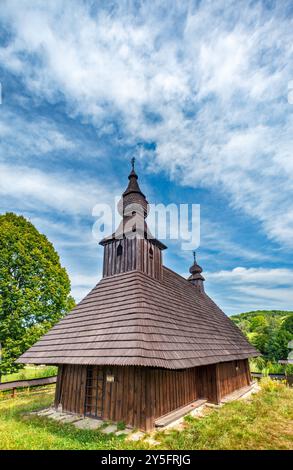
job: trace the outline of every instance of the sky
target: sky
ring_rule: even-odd
[[[293,162],[292,147],[293,99],[288,99],[293,78],[293,5],[291,1],[145,1],[21,0],[0,0],[0,78],[2,93],[0,109],[0,213],[12,211],[25,216],[52,241],[69,274],[75,299],[80,300],[101,278],[103,250],[92,235],[94,206],[98,203],[109,203],[126,188],[131,158],[135,157],[141,188],[151,203],[201,204],[201,239],[196,258],[204,271],[206,291],[228,315],[258,309],[293,309],[293,204]],[[192,251],[183,251],[179,242],[167,240],[168,249],[164,253],[164,264],[186,277],[192,261]]]

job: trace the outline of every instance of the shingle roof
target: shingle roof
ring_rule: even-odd
[[[245,358],[259,354],[246,340],[239,329],[233,323],[205,293],[201,293],[185,279],[164,266],[162,281],[155,280],[147,275],[137,271],[128,272],[102,279],[92,291],[63,319],[26,352],[17,360],[24,363],[49,364],[137,365],[162,367],[172,369],[178,369]]]

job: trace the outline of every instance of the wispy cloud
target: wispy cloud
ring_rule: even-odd
[[[34,168],[17,166],[6,164],[0,164],[0,195],[13,201],[15,206],[20,205],[24,209],[32,209],[45,211],[50,210],[76,215],[91,215],[94,204],[112,201],[113,196],[112,189],[106,187],[101,184],[97,185],[94,181],[84,180],[81,182],[68,172],[66,176],[63,176],[58,173],[51,172],[51,173],[41,171]]]
[[[250,268],[238,267],[231,270],[223,270],[216,272],[209,272],[205,274],[208,282],[215,291],[217,291],[216,295],[221,303],[223,300],[223,293],[229,313],[235,313],[246,310],[263,309],[293,309],[293,292],[292,288],[293,282],[293,270],[284,268]]]
[[[293,230],[291,163],[292,109],[286,99],[288,81],[291,77],[292,25],[287,2],[277,3],[271,9],[261,2],[253,4],[229,2],[203,2],[196,6],[188,3],[174,4],[171,8],[169,2],[154,2],[137,7],[131,2],[109,2],[105,8],[95,9],[91,2],[77,2],[73,10],[67,1],[52,2],[45,8],[42,2],[33,2],[9,0],[3,4],[1,14],[3,20],[13,33],[11,41],[0,49],[0,56],[7,68],[20,75],[28,88],[34,93],[54,102],[64,99],[72,115],[82,115],[100,126],[108,121],[110,115],[122,120],[125,141],[151,141],[157,144],[152,156],[159,167],[189,186],[198,185],[223,191],[232,206],[245,212],[260,222],[268,237],[291,246]],[[50,142],[46,139],[41,145],[50,147]],[[66,145],[60,136],[55,141]]]
[[[35,219],[40,218],[40,211],[51,213],[43,227],[58,241],[60,248],[75,247],[88,242],[79,237],[80,224],[76,226],[77,236],[66,237],[62,230],[74,229],[73,218],[89,214],[95,202],[110,200],[119,180],[116,163],[119,148],[132,148],[138,141],[143,144],[137,155],[152,178],[158,172],[182,186],[208,190],[215,200],[218,196],[237,213],[245,215],[260,227],[264,235],[263,241],[270,247],[276,243],[284,250],[293,247],[292,106],[287,102],[288,81],[292,79],[292,12],[288,1],[274,3],[237,1],[174,2],[164,1],[143,2],[113,1],[96,3],[87,0],[74,3],[74,8],[67,0],[54,0],[45,3],[40,0],[3,0],[1,4],[0,24],[3,28],[0,45],[0,61],[4,72],[18,81],[25,91],[26,98],[14,90],[4,101],[0,116],[1,160],[0,187],[3,209],[11,208],[30,212]],[[224,295],[226,282],[231,282],[230,305],[235,306],[234,293],[246,306],[250,291],[256,305],[267,300],[269,304],[291,302],[290,292],[276,281],[278,288],[267,287],[267,274],[264,270],[239,272],[226,270],[210,274],[210,284],[217,290],[216,282],[222,286]],[[269,250],[246,243],[245,236],[236,241],[228,226],[209,222],[202,226],[202,243],[205,259],[212,258],[212,249],[238,264],[244,261],[266,264]],[[57,107],[64,120],[94,129],[94,152],[85,135],[69,131],[49,111]],[[108,146],[108,167],[114,176],[109,190],[103,170],[100,146],[104,138]],[[93,180],[86,155],[98,153],[100,173]],[[54,211],[70,217],[71,221],[56,222],[51,215]],[[71,263],[71,274],[77,272]],[[35,114],[30,113],[29,105],[33,107]]]

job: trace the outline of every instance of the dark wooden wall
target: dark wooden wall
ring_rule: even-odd
[[[233,391],[246,386],[251,383],[251,377],[250,372],[249,363],[247,359],[243,360],[233,361],[218,364],[219,370],[219,383],[220,393],[221,397],[223,397],[233,392]]]
[[[72,412],[80,414],[84,413],[85,392],[86,378],[86,367],[77,365],[61,365],[58,369],[58,373],[55,397],[55,404],[56,408],[61,402],[64,411]]]
[[[151,276],[156,279],[161,279],[162,271],[162,254],[159,248],[149,240],[140,238],[128,239],[130,238],[123,238],[125,239],[111,241],[105,245],[104,252],[103,275],[105,277],[133,270],[141,271]],[[121,245],[121,253],[118,257],[118,246]]]
[[[197,392],[198,398],[203,398],[207,399],[210,403],[219,403],[220,401],[219,389],[216,381],[217,367],[219,365],[213,364],[212,365],[197,367],[195,369],[197,388]]]
[[[98,399],[95,391],[91,394],[86,387],[87,366],[61,366],[59,370],[55,403],[56,407],[61,402],[64,411],[92,414],[98,409],[97,416],[106,420],[120,421],[137,428],[149,430],[153,428],[155,419],[175,409],[185,405],[199,398],[204,398],[213,403],[219,403],[222,398],[233,391],[250,383],[250,375],[248,361],[242,360],[182,370],[171,370],[147,367],[124,366],[120,367],[93,366],[90,376],[96,377],[99,393]],[[85,398],[86,392],[89,397],[88,403],[96,403],[85,408]],[[114,377],[114,382],[109,382],[105,379],[108,375]]]

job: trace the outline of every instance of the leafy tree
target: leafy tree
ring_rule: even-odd
[[[70,294],[70,281],[65,269],[61,267],[59,257],[53,246],[44,235],[40,234],[34,226],[23,217],[12,213],[8,213],[0,216],[0,341],[2,348],[2,359],[0,365],[0,379],[2,374],[10,373],[24,366],[15,363],[16,359],[74,306],[74,301]]]
[[[269,336],[266,347],[266,355],[269,359],[277,361],[281,359],[286,359],[288,355],[288,342],[292,339],[292,335],[287,331],[281,328],[275,331]]]
[[[288,342],[293,339],[293,313],[285,311],[275,311],[260,311],[248,312],[232,316],[231,318],[247,337],[250,342],[262,353],[266,361],[271,361],[275,362],[281,359],[286,359],[288,354]]]
[[[282,324],[282,329],[289,332],[293,337],[293,314],[292,314],[285,318],[285,319]]]

